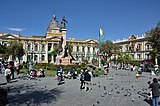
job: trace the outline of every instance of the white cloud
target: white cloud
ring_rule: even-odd
[[[21,31],[27,30],[24,28],[5,28],[12,31],[22,32]]]

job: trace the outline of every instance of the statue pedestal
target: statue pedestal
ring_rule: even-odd
[[[56,63],[58,65],[70,65],[71,63],[71,58],[69,57],[61,58],[63,57],[57,57],[56,60],[57,60]]]

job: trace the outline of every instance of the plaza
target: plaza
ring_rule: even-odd
[[[148,85],[147,82],[152,80],[155,76],[150,75],[150,73],[143,72],[140,78],[135,78],[135,73],[137,72],[133,72],[128,70],[118,70],[110,69],[110,73],[106,76],[102,76],[104,75],[94,78],[92,78],[92,91],[90,91],[80,90],[80,81],[76,79],[65,79],[65,83],[61,85],[57,86],[57,80],[56,80],[52,77],[39,78],[30,80],[26,77],[21,75],[17,76],[16,75],[16,79],[12,80],[12,83],[5,84],[5,79],[3,74],[0,74],[1,81],[0,79],[0,85],[8,90],[8,94],[9,106],[63,106],[151,106],[151,102],[148,98],[147,94],[151,91],[148,89]]]

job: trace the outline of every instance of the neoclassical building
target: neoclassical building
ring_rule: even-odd
[[[146,40],[144,35],[140,37],[136,36],[137,35],[133,35],[131,36],[127,39],[120,40],[114,41],[112,42],[115,44],[119,45],[120,47],[120,52],[125,54],[125,53],[130,55],[132,59],[132,60],[144,62],[145,61],[149,61],[151,58],[150,53],[152,50],[152,48],[149,42]],[[118,58],[117,56],[115,57],[115,55],[113,55],[112,58],[113,60],[113,58]]]
[[[0,33],[0,44],[7,44],[9,40],[10,41],[16,40],[17,41],[23,42],[23,47],[25,50],[25,55],[21,58],[21,62],[24,61],[24,62],[31,61],[35,61],[38,63],[47,63],[49,62],[57,64],[61,64],[61,62],[65,64],[66,58],[65,53],[67,50],[65,51],[66,44],[67,45],[72,45],[72,50],[71,54],[68,54],[67,56],[70,60],[69,64],[71,64],[77,62],[83,62],[86,60],[89,62],[91,62],[93,58],[96,58],[96,54],[98,42],[97,40],[89,40],[91,39],[83,40],[77,40],[73,38],[66,39],[67,31],[65,23],[66,23],[65,17],[62,18],[61,25],[59,23],[56,18],[56,16],[53,16],[53,18],[50,22],[45,35],[43,36],[34,36],[30,37],[28,36],[24,36],[16,34]],[[59,50],[58,54],[53,53],[49,53],[49,51],[51,51],[55,48],[59,48],[60,52]],[[12,56],[11,57],[10,55],[9,60],[12,60]],[[61,48],[60,46],[61,44]]]

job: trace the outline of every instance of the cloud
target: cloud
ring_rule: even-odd
[[[21,31],[27,30],[24,28],[5,28],[12,31],[22,32]]]

